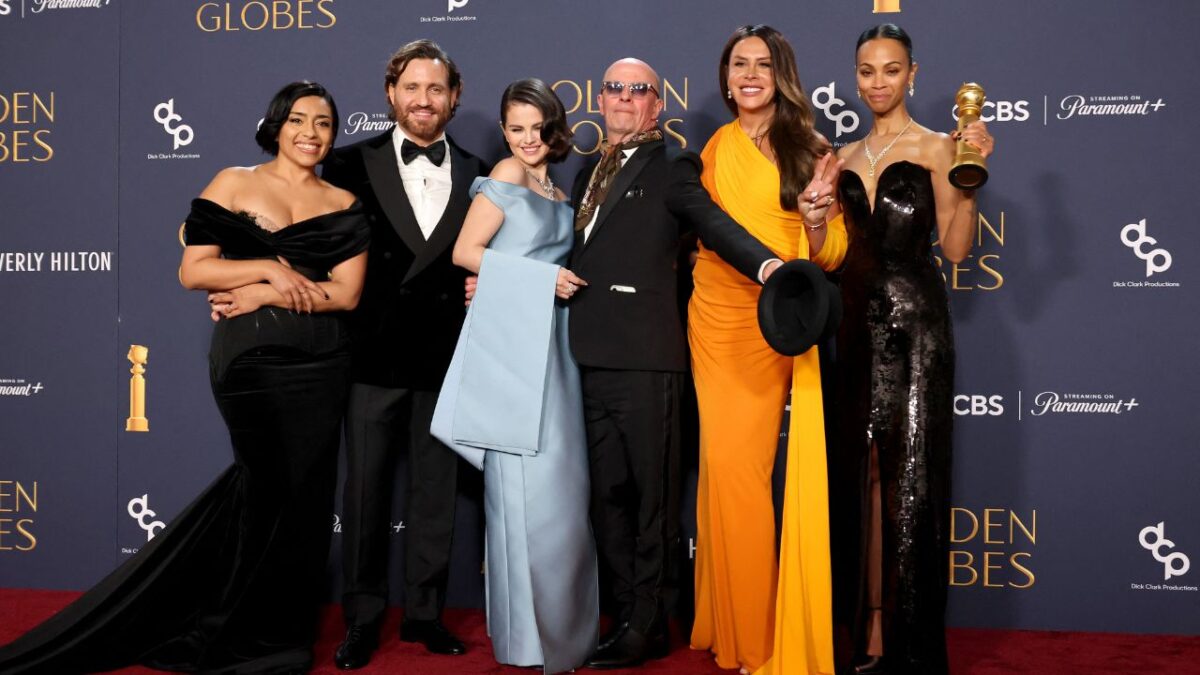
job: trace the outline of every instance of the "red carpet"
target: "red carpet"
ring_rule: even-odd
[[[1043,675],[1165,673],[1200,674],[1200,637],[1001,630],[951,629],[948,634],[952,672],[956,675],[1007,675],[1015,673]],[[495,665],[486,636],[483,613],[476,610],[449,610],[445,619],[448,626],[467,642],[469,653],[462,657],[437,657],[426,654],[418,644],[402,643],[395,638],[399,617],[394,611],[385,630],[386,637],[371,666],[358,673],[398,673],[418,675],[528,675],[539,671]],[[72,592],[0,589],[0,644],[7,643],[80,595]],[[727,674],[734,672],[718,669],[707,654],[687,649],[681,636],[675,635],[676,647],[667,659],[650,662],[639,669],[579,672],[658,675]],[[316,650],[317,668],[312,672],[327,675],[341,672],[331,665],[332,653],[342,634],[340,613],[332,606],[325,614],[321,639]],[[116,671],[129,674],[158,672],[139,667]]]

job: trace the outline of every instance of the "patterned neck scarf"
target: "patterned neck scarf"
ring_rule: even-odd
[[[592,175],[586,191],[576,213],[575,228],[578,231],[584,230],[591,221],[596,210],[605,200],[613,179],[622,167],[623,151],[632,149],[644,144],[662,140],[663,136],[661,130],[655,128],[638,133],[625,141],[614,146],[609,144],[606,139],[602,145],[602,156]]]

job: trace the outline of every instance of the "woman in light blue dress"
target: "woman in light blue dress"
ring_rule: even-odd
[[[598,620],[597,559],[588,517],[589,477],[579,373],[568,346],[566,302],[585,282],[564,267],[574,239],[572,207],[547,174],[548,163],[565,158],[571,142],[563,105],[543,81],[528,78],[509,85],[501,100],[501,125],[513,156],[500,161],[488,178],[478,178],[472,188],[474,199],[453,252],[454,262],[478,275],[477,287],[433,416],[432,434],[485,473],[487,626],[497,661],[512,666],[542,666],[547,674],[579,667],[597,646]]]

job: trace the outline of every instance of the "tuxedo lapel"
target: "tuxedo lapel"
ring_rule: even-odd
[[[612,212],[617,204],[623,199],[626,192],[643,169],[662,146],[661,142],[643,144],[625,163],[615,176],[604,201],[600,206],[595,223],[589,236],[584,243],[585,251],[589,244],[593,242],[600,233],[607,218]]]
[[[405,277],[404,282],[413,278],[437,258],[456,241],[470,203],[469,189],[478,172],[472,160],[457,148],[447,135],[448,154],[451,158],[451,191],[450,198],[444,211],[428,240],[419,251]]]
[[[578,210],[591,179],[592,175],[595,171],[598,164],[598,159],[592,158],[579,170],[575,177],[571,196],[573,209]]]
[[[397,165],[394,144],[389,132],[389,138],[381,146],[363,148],[363,162],[374,193],[392,226],[407,247],[415,253],[419,253],[426,247],[426,243],[405,190]]]

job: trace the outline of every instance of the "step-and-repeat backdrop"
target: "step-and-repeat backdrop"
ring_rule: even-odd
[[[1190,0],[1018,3],[995,0],[693,0],[689,2],[517,0],[0,0],[0,575],[0,587],[86,588],[138,550],[231,460],[228,439],[209,392],[205,354],[210,328],[204,296],[179,287],[180,225],[192,197],[223,167],[263,161],[252,137],[271,94],[289,80],[315,79],[333,91],[343,114],[338,143],[352,143],[388,128],[382,72],[388,55],[405,41],[424,36],[442,43],[465,73],[463,104],[449,130],[461,145],[495,161],[504,151],[496,121],[499,95],[510,80],[534,75],[554,84],[575,130],[575,154],[553,174],[564,185],[599,144],[598,84],[607,63],[629,54],[650,61],[663,79],[664,130],[676,142],[696,151],[728,116],[716,80],[718,52],[736,25],[769,22],[790,37],[821,131],[837,145],[867,133],[870,115],[854,94],[854,40],[863,29],[886,20],[912,33],[920,68],[910,108],[920,123],[948,131],[955,127],[953,93],[963,81],[978,81],[988,90],[985,117],[1000,146],[981,195],[975,249],[964,263],[941,265],[952,301],[958,352],[950,612],[952,625],[1179,633],[1200,633],[1200,513],[1197,401],[1197,277],[1191,254],[1200,249],[1195,213],[1197,58],[1194,42],[1200,7]],[[481,508],[477,481],[462,495],[450,604],[480,604]],[[400,489],[393,527],[397,562],[405,525]],[[147,431],[127,431],[128,419],[143,400]],[[337,534],[331,560],[331,594],[337,595]]]

